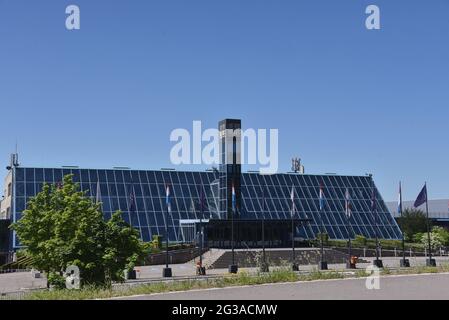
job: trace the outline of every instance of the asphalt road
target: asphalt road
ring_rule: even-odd
[[[449,300],[449,274],[435,274],[433,275],[415,275],[380,277],[380,290],[368,290],[366,287],[366,279],[354,279],[321,281],[285,284],[274,284],[258,286],[217,289],[140,296],[127,298],[123,299],[130,300],[194,300],[198,301],[205,300],[323,300]]]

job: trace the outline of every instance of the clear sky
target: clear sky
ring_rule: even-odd
[[[280,171],[289,171],[291,156],[301,156],[308,173],[364,174],[372,171],[385,200],[396,200],[399,179],[404,181],[404,199],[414,199],[426,180],[429,185],[429,197],[434,198],[449,198],[449,0],[416,1],[312,0],[168,0],[69,0],[0,0],[0,100],[1,120],[0,162],[6,165],[17,139],[22,166],[78,165],[82,167],[109,168],[115,166],[128,166],[139,169],[170,167],[169,151],[173,145],[169,140],[171,129],[190,128],[193,120],[202,120],[205,127],[216,127],[218,120],[226,117],[241,118],[245,128],[278,128],[280,136]],[[65,27],[65,7],[75,3],[81,8],[81,31],[68,31]],[[368,31],[365,27],[365,7],[374,3],[381,8],[381,31]]]

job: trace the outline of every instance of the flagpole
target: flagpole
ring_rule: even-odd
[[[170,212],[170,205],[171,207],[170,200],[170,188],[168,184],[166,187],[166,201],[167,213],[165,221],[165,228],[166,256],[165,261],[166,259],[166,266],[164,270],[163,271],[163,277],[166,278],[171,278],[172,276],[172,271],[170,267],[169,269],[169,245],[168,224],[168,220]]]
[[[203,268],[203,262],[204,238],[203,221],[202,221],[204,213],[204,198],[205,198],[203,185],[202,187],[201,185],[201,197],[200,204],[201,208],[200,213],[200,258],[199,275],[203,275],[202,276],[206,275],[206,270],[204,266]]]
[[[401,262],[400,263],[400,267],[405,268],[409,268],[410,266],[410,262],[407,258],[406,260],[405,243],[405,235],[403,231],[401,229],[402,235],[402,244],[403,258]],[[399,211],[402,223],[403,223],[404,219],[403,215],[403,211],[402,192],[402,184],[400,181],[399,198]]]
[[[294,197],[295,191],[295,187],[293,186],[292,185],[291,196],[292,205],[291,210],[291,227],[292,239],[291,237],[292,243],[292,271],[299,271],[299,267],[296,263],[295,244],[295,231],[294,222],[295,208]]]
[[[425,183],[426,201],[426,208],[427,226],[428,242],[429,258],[427,261],[427,266],[432,267],[436,267],[436,259],[435,261],[432,257],[431,235],[430,224],[429,214],[428,203],[428,199],[427,182]]]
[[[263,263],[261,267],[261,271],[264,272],[269,272],[269,267],[266,261],[265,239],[265,187],[263,190],[263,196],[262,201],[263,199],[262,208],[262,236],[263,256]]]
[[[326,261],[325,261],[324,240],[324,235],[326,231],[324,223],[323,215],[324,207],[324,185],[325,184],[321,183],[320,190],[320,209],[321,229],[320,242],[321,246],[319,270],[328,270],[328,266]]]
[[[352,248],[351,229],[350,219],[351,217],[350,198],[349,189],[346,189],[346,217],[348,233],[348,252],[349,260],[347,264],[348,269],[355,269],[356,265],[352,262]]]
[[[234,184],[235,179],[233,179],[232,186],[232,199],[231,220],[231,236],[232,256],[232,263],[228,268],[228,272],[232,274],[237,274],[238,272],[238,267],[235,262],[235,246],[234,241],[235,243],[234,234],[234,216],[236,212],[237,202],[237,197],[235,189],[235,182]],[[228,210],[228,206],[227,209],[225,210]]]
[[[376,250],[375,249],[376,255],[376,259],[374,262],[374,266],[378,267],[379,268],[383,268],[383,263],[379,258],[379,245],[378,224],[378,219],[377,200],[376,191],[374,183],[373,175],[371,174],[370,173],[372,192],[372,201],[371,212],[374,217],[374,228],[375,232]]]

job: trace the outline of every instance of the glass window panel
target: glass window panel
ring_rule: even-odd
[[[112,184],[115,183],[115,178],[114,171],[112,170],[106,170],[106,178],[109,184],[110,183]],[[91,181],[94,182],[96,181]]]
[[[26,171],[25,177],[26,175],[26,181],[29,182],[34,182],[35,180],[34,173],[34,169],[30,168],[26,168],[25,171],[26,169],[25,173]]]
[[[122,170],[123,176],[123,177],[125,184],[130,184],[132,183],[132,179],[130,171],[126,170],[124,170],[123,172]]]
[[[35,170],[35,180],[36,182],[40,182],[44,181],[44,176],[43,169],[39,168],[38,168],[36,169]]]
[[[116,183],[124,183],[123,172],[122,170],[118,170],[120,171],[115,171],[115,179]]]
[[[20,168],[16,168],[15,171],[15,180],[18,181],[24,181],[25,179],[25,175],[24,171],[25,169]]]
[[[81,170],[81,182],[85,183],[89,183],[90,182],[89,179],[89,174],[88,170]]]
[[[25,196],[25,183],[21,182],[16,182],[16,196]]]
[[[105,170],[98,170],[98,178],[101,184],[102,183],[106,183],[107,181],[106,177],[106,173]],[[90,181],[93,182],[95,181]]]
[[[35,194],[35,187],[34,183],[28,182],[26,184],[26,196],[29,197],[34,196]]]
[[[141,182],[139,180],[139,176],[138,172],[133,170],[133,171],[130,172],[131,176],[131,182],[133,183],[137,183]]]
[[[142,184],[146,184],[148,183],[148,179],[147,175],[145,171],[139,171],[139,177],[140,181]]]

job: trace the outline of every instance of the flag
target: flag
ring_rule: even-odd
[[[324,187],[324,186],[322,182],[320,186],[319,199],[320,210],[321,212],[324,208],[325,204]]]
[[[200,204],[200,209],[202,213],[204,212],[206,205],[206,201],[205,197],[204,190],[203,186],[201,186]]]
[[[236,194],[234,184],[232,186],[232,208],[235,213],[236,207]]]
[[[97,181],[96,197],[96,204],[100,203],[101,201],[101,192],[100,183],[101,182]]]
[[[427,202],[428,198],[427,197],[427,188],[425,184],[424,186],[417,198],[414,204],[414,207],[417,208],[423,204]]]
[[[295,209],[295,205],[294,198],[295,200],[294,190],[295,192],[294,187],[292,187],[291,194],[292,211],[292,216],[294,215]]]
[[[351,218],[352,213],[352,209],[351,198],[350,193],[348,188],[346,188],[345,199],[345,201],[346,215],[348,219]]]
[[[170,187],[168,184],[166,187],[166,203],[168,211],[171,212],[171,198]]]
[[[129,198],[129,212],[133,212],[136,211],[136,199],[134,191],[134,187],[132,185],[131,188]]]
[[[377,193],[375,188],[373,186],[372,195],[371,204],[371,208],[373,212],[377,210]]]
[[[402,214],[402,209],[403,211],[402,204],[402,193],[401,182],[400,182],[399,186],[399,190],[398,207],[398,214]]]

